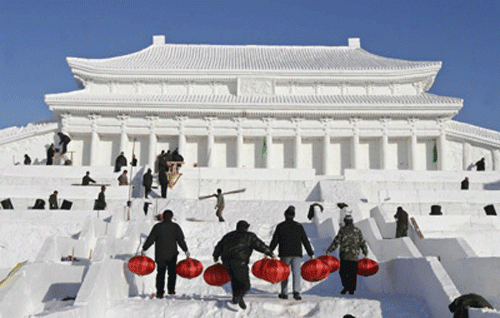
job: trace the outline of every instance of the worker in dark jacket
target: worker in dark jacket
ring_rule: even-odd
[[[484,157],[482,158],[473,165],[476,166],[476,170],[479,171],[485,171],[485,159]]]
[[[48,203],[49,201],[49,209],[59,209],[58,204],[58,198],[57,200],[58,191],[54,191],[53,194],[52,193],[49,197]]]
[[[243,299],[244,295],[250,290],[249,270],[248,265],[251,254],[254,249],[262,253],[264,253],[274,258],[274,256],[269,247],[252,232],[248,232],[249,225],[245,220],[240,220],[237,224],[236,231],[229,232],[219,241],[214,250],[213,255],[214,261],[217,262],[220,256],[224,266],[231,278],[231,285],[233,297],[232,304],[238,304],[242,309],[246,309],[246,305]]]
[[[449,306],[450,312],[454,313],[453,318],[469,318],[468,311],[468,307],[477,308],[488,308],[493,309],[493,307],[486,299],[479,295],[471,293],[457,297]]]
[[[54,144],[51,144],[49,148],[47,150],[47,154],[46,165],[52,165],[55,153]]]
[[[396,220],[397,227],[396,229],[396,233],[395,237],[397,238],[404,237],[408,236],[408,214],[402,207],[398,207],[397,210],[396,215],[395,213],[394,217]]]
[[[145,198],[148,198],[148,196],[151,191],[153,178],[151,169],[147,169],[149,170],[143,176],[143,182],[142,182],[145,189]]]
[[[161,169],[160,169],[158,177],[161,189],[161,196],[162,198],[166,198],[167,197],[167,193],[169,181],[168,179],[167,170]]]
[[[341,228],[330,246],[326,249],[326,254],[329,254],[339,247],[340,267],[339,273],[343,287],[341,294],[344,294],[348,292],[352,295],[356,289],[357,283],[357,273],[360,248],[366,257],[368,254],[367,246],[362,234],[361,230],[354,226],[352,216],[348,215],[344,220],[345,226]]]
[[[469,188],[469,181],[468,177],[465,177],[464,180],[461,181],[461,190],[468,190]]]
[[[106,207],[105,193],[106,187],[103,185],[102,184],[100,194],[99,192],[98,197],[95,201],[94,208],[94,210],[104,210]]]
[[[62,150],[61,155],[64,155],[67,151],[67,146],[71,140],[69,136],[66,135],[61,132],[58,132],[59,140],[60,138],[59,145],[62,145]]]
[[[116,157],[115,163],[115,167],[114,172],[120,172],[121,168],[127,166],[127,160],[124,155],[124,154],[123,150],[117,158]]]
[[[170,209],[163,212],[163,221],[154,225],[148,237],[143,245],[142,255],[154,242],[155,246],[155,261],[157,264],[156,289],[157,290],[156,297],[159,298],[163,298],[165,286],[165,274],[168,267],[168,276],[167,289],[169,295],[175,295],[176,275],[176,268],[178,252],[177,245],[185,252],[187,258],[191,257],[190,256],[184,237],[183,231],[178,224],[172,222],[173,213]]]
[[[293,296],[295,300],[301,300],[300,291],[300,283],[301,261],[303,255],[302,244],[311,258],[314,258],[314,252],[308,238],[302,225],[294,220],[295,214],[295,206],[289,206],[285,212],[285,221],[277,225],[270,246],[271,251],[273,251],[279,243],[279,254],[280,260],[290,266],[293,278]],[[281,292],[278,297],[282,299],[288,299],[287,290],[288,278],[281,283]]]
[[[82,185],[89,185],[90,182],[95,183],[97,182],[90,177],[90,173],[91,172],[87,171],[85,176],[82,179]]]

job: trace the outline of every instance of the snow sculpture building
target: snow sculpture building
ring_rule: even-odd
[[[358,38],[350,38],[347,46],[334,47],[318,46],[198,45],[166,44],[164,36],[154,36],[152,45],[136,53],[105,59],[66,58],[80,90],[64,93],[45,95],[45,102],[60,120],[60,129],[73,137],[68,149],[74,151],[74,165],[111,165],[121,150],[131,155],[133,149],[141,165],[152,165],[159,151],[178,148],[187,165],[207,167],[276,168],[314,168],[319,176],[340,174],[347,169],[463,170],[484,156],[489,169],[500,170],[500,133],[451,120],[463,106],[463,99],[427,94],[441,67],[441,62],[408,61],[377,56],[362,49]]]

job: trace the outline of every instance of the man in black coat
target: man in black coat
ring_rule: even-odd
[[[300,279],[302,252],[302,245],[304,246],[308,254],[312,258],[314,258],[314,252],[308,238],[302,225],[294,220],[295,214],[295,206],[289,206],[285,212],[285,221],[277,225],[270,246],[271,251],[273,251],[279,243],[279,254],[280,260],[290,266],[293,278],[293,296],[295,300],[301,300],[300,291]],[[279,294],[279,298],[284,299],[288,298],[287,292],[288,278],[281,283],[281,293]]]
[[[60,140],[59,145],[62,145],[62,150],[61,155],[65,154],[67,151],[67,146],[71,140],[69,136],[66,135],[61,132],[58,132],[58,135]]]
[[[96,201],[95,199],[94,210],[103,210],[106,208],[105,193],[106,188],[103,184],[101,187],[101,191],[98,195],[98,199]]]
[[[46,165],[52,165],[55,153],[54,144],[51,144],[49,148],[47,150],[47,154]]]
[[[58,198],[57,200],[58,191],[54,191],[53,194],[52,193],[49,197],[48,203],[49,201],[49,209],[59,209],[58,204]]]
[[[143,182],[142,182],[145,189],[145,198],[148,198],[149,193],[151,192],[152,182],[153,180],[152,171],[151,169],[147,169],[149,170],[143,176]]]
[[[248,231],[249,225],[246,221],[240,220],[237,224],[236,231],[229,232],[219,241],[214,250],[213,255],[214,261],[217,262],[220,257],[226,270],[231,278],[231,285],[233,297],[232,304],[238,304],[242,309],[246,309],[246,305],[243,299],[244,295],[250,290],[249,270],[248,265],[251,254],[254,249],[262,253],[264,253],[274,258],[274,255],[269,247],[253,233]]]
[[[95,183],[97,182],[90,177],[90,173],[91,172],[87,171],[85,176],[82,179],[82,185],[89,185],[90,182]]]
[[[408,236],[408,214],[401,206],[397,208],[397,211],[394,217],[396,220],[396,225],[397,225],[395,238],[405,237]]]
[[[118,157],[116,159],[115,163],[115,167],[114,172],[120,172],[122,166],[127,166],[127,160],[124,155],[124,154],[123,150]]]
[[[461,181],[461,190],[468,190],[469,188],[469,181],[468,177],[465,177],[464,180]]]
[[[155,246],[155,260],[157,264],[156,289],[157,290],[156,297],[159,298],[163,298],[165,286],[165,274],[168,267],[168,276],[167,289],[169,295],[175,295],[176,275],[176,268],[178,251],[177,246],[178,244],[185,253],[188,259],[190,256],[184,237],[183,231],[178,224],[172,222],[173,213],[170,209],[163,212],[163,221],[154,225],[148,237],[143,245],[142,255],[154,242]]]
[[[474,164],[476,166],[476,170],[479,171],[485,171],[485,159],[484,157],[482,158]]]

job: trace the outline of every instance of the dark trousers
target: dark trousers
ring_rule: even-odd
[[[168,268],[168,274],[167,289],[169,294],[175,293],[176,277],[177,273],[176,275],[177,254],[175,256],[167,260],[157,262],[157,269],[156,284],[157,296],[163,296],[165,289],[165,275]]]
[[[145,198],[148,198],[148,194],[149,195],[151,191],[151,187],[149,187],[145,186]]]
[[[233,260],[223,261],[224,268],[226,269],[228,273],[231,278],[231,284],[233,299],[237,302],[244,297],[245,294],[250,290],[250,286],[249,271],[248,264],[241,260],[231,259]]]
[[[353,261],[341,260],[339,273],[343,287],[348,291],[352,291],[353,293],[356,289],[357,283],[357,277],[358,263],[357,261]]]
[[[167,196],[167,183],[162,183],[160,184],[161,186],[161,196],[162,198],[166,198]]]

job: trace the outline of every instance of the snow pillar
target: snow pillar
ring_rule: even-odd
[[[418,161],[417,150],[417,137],[415,133],[413,131],[410,140],[410,146],[411,166],[411,170],[417,170]]]
[[[463,170],[468,170],[469,166],[471,163],[470,155],[471,151],[471,147],[470,143],[466,142],[463,142],[463,150],[462,154],[463,158]]]

